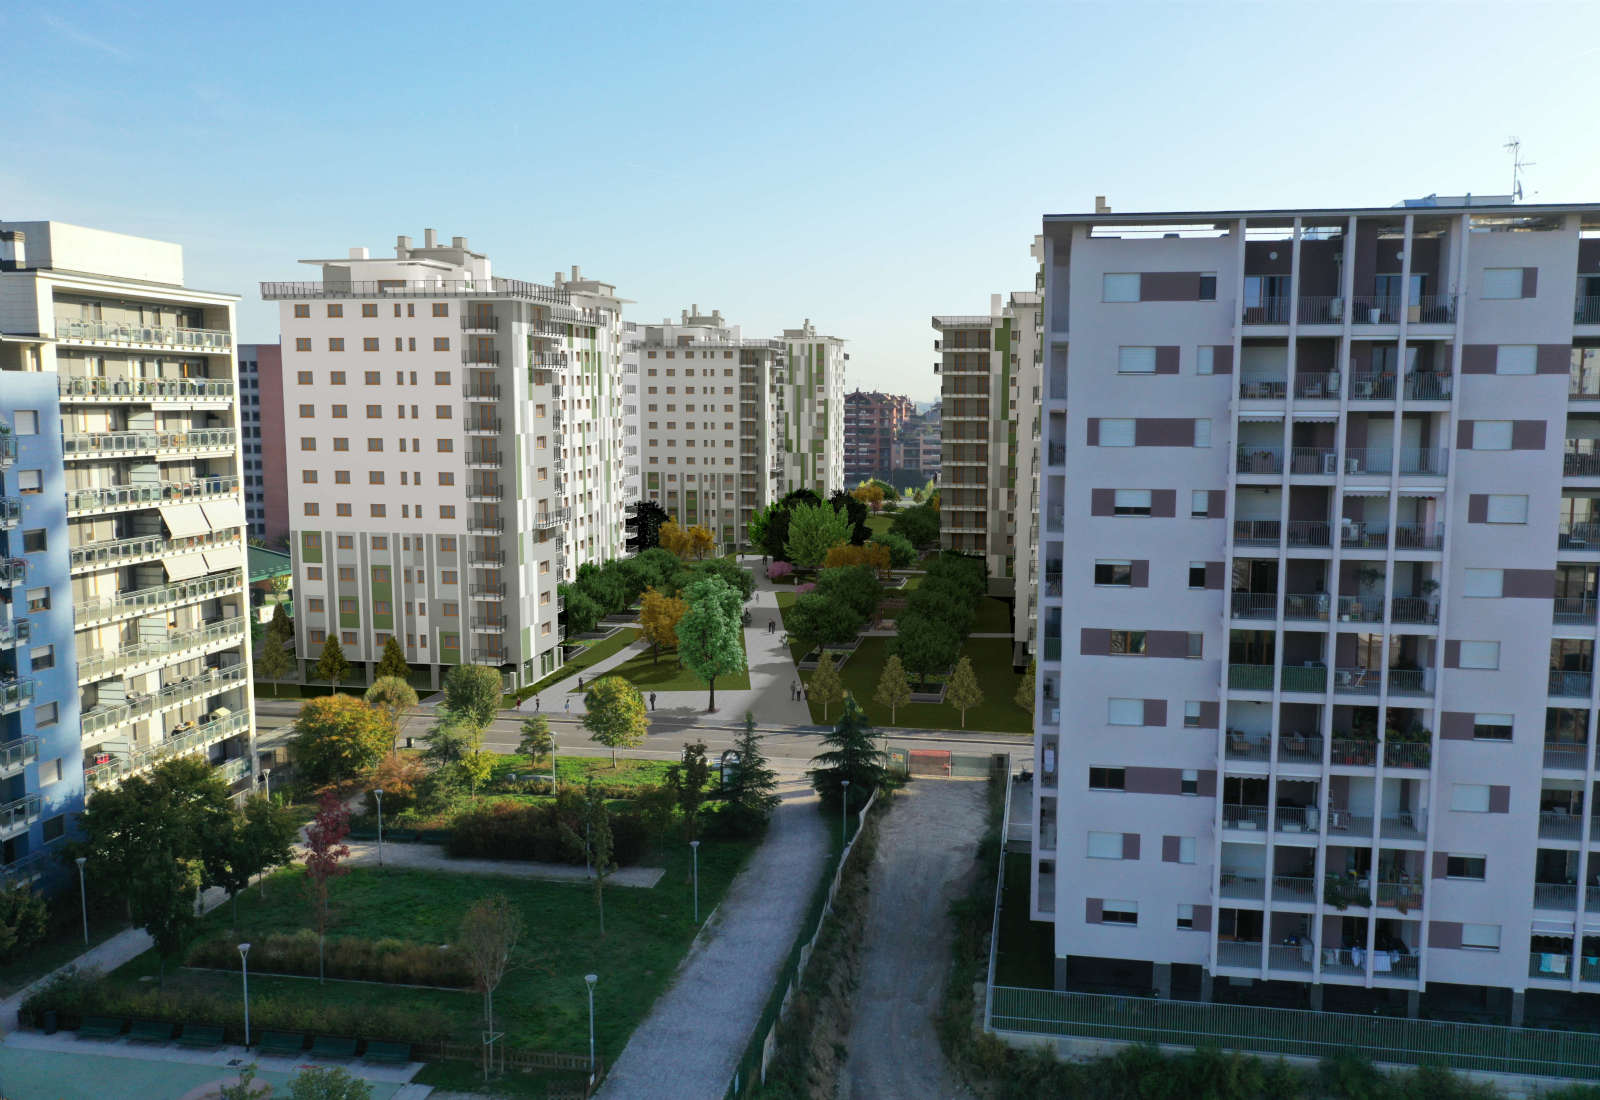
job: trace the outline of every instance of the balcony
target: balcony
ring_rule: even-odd
[[[1222,808],[1224,829],[1243,831],[1265,831],[1267,827],[1268,812],[1267,807],[1233,804],[1224,804]]]
[[[1231,597],[1232,616],[1237,619],[1259,619],[1270,620],[1276,618],[1276,594],[1270,593],[1234,592]]]
[[[1577,902],[1577,887],[1573,884],[1563,884],[1536,882],[1534,886],[1533,907],[1537,910],[1551,910],[1567,912],[1575,911]]]
[[[21,502],[18,498],[0,497],[0,530],[13,530],[21,524]]]
[[[1233,664],[1228,665],[1228,686],[1230,690],[1253,691],[1272,691],[1273,665]]]
[[[1295,763],[1321,765],[1323,739],[1317,734],[1288,733],[1280,735],[1278,745],[1278,759],[1280,763]]]
[[[1330,616],[1331,597],[1325,593],[1290,593],[1285,596],[1284,611],[1283,616],[1285,620],[1327,622]]]
[[[1387,768],[1426,769],[1431,765],[1431,743],[1424,741],[1384,741],[1384,763]]]
[[[1447,476],[1449,452],[1441,448],[1429,448],[1401,447],[1400,452],[1400,472],[1401,476],[1442,478]]]
[[[1294,392],[1297,400],[1336,400],[1340,397],[1341,377],[1337,371],[1330,372],[1309,372],[1297,373],[1295,377]]]
[[[492,367],[500,365],[500,355],[499,350],[467,347],[462,350],[461,358],[464,365]]]
[[[1282,400],[1286,396],[1287,384],[1285,378],[1277,379],[1241,379],[1239,383],[1239,396],[1241,400]]]
[[[32,679],[0,679],[0,715],[14,713],[29,705],[33,702],[35,691],[35,684]]]
[[[1414,550],[1437,551],[1442,550],[1443,534],[1443,523],[1436,524],[1432,527],[1422,524],[1410,523],[1396,523],[1394,530],[1394,541],[1396,550]]]
[[[500,329],[500,323],[499,318],[490,314],[476,314],[470,310],[462,312],[460,319],[461,330],[465,333],[479,333],[488,334],[497,333]]]
[[[1309,941],[1296,945],[1270,944],[1268,948],[1268,966],[1274,970],[1308,972],[1312,970],[1315,954],[1314,946]]]
[[[571,520],[571,509],[563,507],[552,511],[536,513],[533,518],[535,528],[540,529],[554,528],[567,523]]]
[[[1584,595],[1582,596],[1558,596],[1554,598],[1553,615],[1553,623],[1558,624],[1592,626],[1596,624],[1596,597]]]
[[[1583,671],[1567,671],[1551,669],[1548,675],[1548,694],[1553,697],[1588,699],[1591,695],[1592,673]]]
[[[1251,445],[1238,447],[1236,451],[1236,473],[1244,475],[1274,475],[1281,474],[1283,469],[1283,455],[1282,448],[1277,446],[1261,446]]]
[[[1274,828],[1276,833],[1306,833],[1315,834],[1319,832],[1319,814],[1316,806],[1305,807],[1297,806],[1279,805],[1274,816]]]
[[[463,397],[469,401],[475,401],[494,402],[499,400],[501,395],[501,388],[498,384],[480,383],[465,383],[462,388]]]
[[[109,787],[122,779],[152,766],[168,758],[202,750],[250,728],[250,716],[245,713],[236,713],[198,727],[193,730],[124,756],[117,756],[106,763],[84,768],[85,786],[91,791]]]
[[[1431,697],[1432,690],[1429,680],[1428,670],[1420,669],[1389,668],[1388,674],[1390,696]]]
[[[1250,736],[1234,731],[1229,731],[1226,741],[1225,755],[1227,760],[1265,762],[1270,758],[1270,744],[1266,735]]]
[[[469,550],[467,560],[470,567],[496,568],[504,565],[505,555],[503,551],[491,551],[480,549]]]
[[[1380,676],[1378,671],[1360,667],[1336,668],[1334,684],[1337,693],[1375,696],[1379,694],[1379,684]]]
[[[1578,841],[1583,838],[1584,819],[1581,814],[1547,811],[1542,811],[1539,815],[1539,837],[1545,839]]]
[[[1600,324],[1600,297],[1590,296],[1580,296],[1576,298],[1574,309],[1574,322],[1582,324]]]
[[[26,560],[21,558],[0,558],[0,588],[6,588],[22,584],[26,580],[27,566]]]
[[[1257,876],[1238,874],[1225,870],[1220,874],[1219,892],[1220,898],[1260,902],[1264,896],[1264,880]]]
[[[1600,476],[1600,453],[1569,450],[1563,453],[1563,475],[1567,477],[1591,477]]]
[[[230,428],[207,428],[187,431],[148,431],[138,430],[62,435],[63,457],[68,458],[94,458],[152,454],[169,457],[206,452],[233,452],[237,444],[236,432]]]
[[[228,331],[56,318],[56,337],[58,342],[77,345],[163,349],[180,349],[213,354],[229,353],[233,345],[232,334]]]
[[[469,484],[465,491],[465,497],[470,502],[494,502],[499,501],[503,498],[504,492],[503,487],[496,485]]]
[[[499,535],[504,531],[505,525],[504,520],[499,518],[480,516],[470,516],[466,522],[468,535]]]
[[[1347,519],[1341,523],[1341,546],[1346,549],[1359,549],[1382,550],[1388,547],[1388,529],[1381,523]]]
[[[505,596],[505,586],[502,582],[495,584],[473,584],[469,590],[469,598],[487,600],[503,600]]]
[[[1453,376],[1446,373],[1426,371],[1413,371],[1405,378],[1405,396],[1407,400],[1424,401],[1449,401],[1453,393]]]
[[[1403,913],[1420,909],[1423,905],[1424,891],[1421,882],[1403,881],[1388,882],[1380,881],[1377,887],[1377,906],[1397,909]]]
[[[15,648],[16,646],[26,644],[31,640],[31,623],[27,618],[0,621],[0,650]]]
[[[1391,622],[1405,624],[1436,625],[1438,620],[1438,609],[1434,601],[1426,598],[1406,596],[1398,596],[1391,599]]]
[[[1379,821],[1381,838],[1390,839],[1420,841],[1425,838],[1426,822],[1422,815],[1409,812],[1399,812],[1382,816]]]
[[[1331,763],[1335,765],[1368,768],[1375,766],[1378,748],[1378,742],[1374,740],[1346,738],[1336,738],[1331,741]]]
[[[1259,970],[1261,963],[1261,942],[1222,941],[1218,943],[1218,965]]]
[[[1344,312],[1344,299],[1340,296],[1302,296],[1298,300],[1298,319],[1300,324],[1342,324]]]
[[[1561,982],[1564,986],[1570,980],[1572,960],[1570,946],[1563,952],[1552,952],[1546,953],[1532,952],[1529,957],[1528,978],[1539,979]],[[1584,962],[1582,977],[1587,979],[1593,977],[1587,957]]]
[[[498,470],[501,466],[501,456],[499,451],[481,451],[468,454],[465,458],[465,464],[468,469]]]
[[[1397,324],[1399,320],[1400,302],[1399,297],[1385,296],[1358,296],[1353,299],[1352,322],[1357,325]]]
[[[1287,544],[1292,547],[1325,549],[1331,546],[1331,525],[1321,521],[1308,521],[1290,520],[1287,526]]]
[[[221,532],[178,538],[155,535],[88,543],[70,550],[71,569],[75,572],[83,572],[165,558],[178,553],[216,549],[238,545],[240,529],[232,528]]]
[[[18,447],[17,438],[9,432],[9,425],[4,425],[5,430],[0,432],[0,471],[9,468],[15,464],[18,454]]]
[[[1395,376],[1389,372],[1353,372],[1351,378],[1350,401],[1393,401],[1395,394]]]
[[[155,613],[174,607],[241,592],[243,585],[241,572],[227,572],[166,585],[150,587],[107,596],[73,601],[74,625],[78,628],[99,625],[122,618]]]
[[[31,735],[18,738],[0,745],[0,775],[13,775],[20,769],[35,762],[38,758],[42,739]]]
[[[1289,319],[1291,299],[1287,296],[1258,297],[1243,306],[1241,316],[1241,323],[1247,325],[1286,325]]]
[[[174,632],[163,638],[143,640],[117,650],[94,655],[80,655],[78,665],[79,684],[83,685],[117,674],[126,675],[160,665],[178,654],[197,654],[214,646],[228,646],[241,643],[248,628],[244,617],[232,617],[193,630]]]
[[[237,497],[241,487],[240,478],[230,477],[209,477],[180,482],[162,482],[116,485],[67,491],[66,506],[68,515],[123,511],[180,502],[199,502],[227,497]]]
[[[1278,902],[1286,902],[1304,904],[1314,904],[1316,900],[1315,880],[1312,876],[1275,875],[1272,880],[1273,901]]]
[[[237,390],[233,381],[198,378],[186,379],[116,379],[62,376],[59,380],[59,393],[63,404],[228,405],[233,401]]]
[[[10,837],[37,821],[41,814],[42,800],[38,794],[31,794],[0,806],[0,835]]]
[[[1563,522],[1562,527],[1558,532],[1558,549],[1578,551],[1600,550],[1600,522],[1581,522]]]
[[[506,626],[506,621],[504,617],[493,617],[481,616],[470,619],[470,627],[473,631],[491,633],[504,633]]]
[[[1586,771],[1589,746],[1584,742],[1558,741],[1545,741],[1543,749],[1543,767],[1548,770]]]
[[[463,430],[466,435],[498,435],[502,429],[502,422],[499,418],[485,417],[480,417],[464,422]]]
[[[83,713],[83,732],[88,734],[119,727],[181,705],[195,701],[242,685],[247,678],[248,666],[241,664],[222,669],[216,669],[164,685],[158,691],[131,695],[121,704],[97,708]]]
[[[1281,669],[1281,687],[1283,691],[1321,694],[1326,691],[1327,677],[1327,668],[1318,666],[1307,667],[1286,666]]]

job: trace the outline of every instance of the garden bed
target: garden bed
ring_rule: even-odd
[[[842,668],[861,645],[863,639],[859,637],[852,643],[829,644],[811,651],[796,661],[797,668],[801,670],[813,670],[818,667],[823,652],[833,655],[835,668]]]

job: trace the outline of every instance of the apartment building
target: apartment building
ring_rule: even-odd
[[[1040,293],[1018,291],[1007,297],[992,294],[989,314],[937,316],[932,319],[940,361],[934,367],[941,380],[941,461],[939,470],[941,546],[985,558],[994,596],[1014,597],[1013,630],[1018,664],[1025,663],[1033,638],[1038,496],[1036,440],[1039,434],[1040,388]]]
[[[299,656],[313,661],[335,634],[348,659],[373,667],[390,636],[400,641],[410,663],[429,668],[436,683],[444,666],[463,662],[499,666],[511,683],[532,683],[560,665],[559,584],[581,565],[623,555],[624,485],[620,301],[612,285],[584,278],[576,267],[547,285],[494,276],[489,258],[458,236],[445,245],[430,228],[420,247],[401,235],[392,258],[374,258],[362,247],[342,259],[303,261],[321,268],[319,281],[262,283],[263,298],[280,302],[287,469]]]
[[[245,511],[250,536],[274,546],[286,545],[289,533],[287,484],[284,475],[286,469],[281,344],[240,344],[237,354],[239,376]]]
[[[901,429],[893,445],[893,461],[891,483],[902,489],[920,487],[930,479],[937,481],[941,473],[942,419],[942,404],[936,401],[930,407],[908,419]]]
[[[914,414],[914,404],[908,396],[875,391],[861,391],[859,387],[844,396],[844,483],[847,488],[873,478],[888,479],[896,465],[895,444],[902,428]]]
[[[675,321],[639,326],[629,351],[638,364],[642,493],[682,524],[707,526],[725,549],[742,545],[751,516],[787,492],[783,444],[778,428],[793,399],[784,385],[787,345],[776,340],[743,338],[739,325],[730,325],[717,309],[703,315],[695,304]]]
[[[1600,206],[1525,206],[1478,198],[1385,208],[1077,215],[1046,218],[1044,515],[1033,903],[1036,918],[1056,922],[1057,985],[1110,981],[1178,995],[1413,1013],[1463,1006],[1509,1023],[1568,1010],[1600,990],[1600,854],[1593,662],[1600,509]]]
[[[15,878],[49,870],[51,845],[65,836],[86,795],[176,754],[203,753],[233,782],[250,783],[253,733],[233,332],[236,296],[186,288],[181,246],[57,222],[0,222],[0,559],[0,860]]]
[[[809,318],[799,328],[784,330],[782,339],[789,369],[780,386],[778,421],[783,447],[785,492],[806,487],[825,498],[844,487],[844,432],[843,401],[846,367],[849,357],[840,338],[819,334]]]
[[[625,508],[642,498],[642,467],[643,459],[641,451],[639,389],[639,350],[642,339],[637,322],[624,322],[622,338],[622,363],[623,499]]]

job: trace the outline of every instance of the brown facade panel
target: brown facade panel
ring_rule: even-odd
[[[1220,723],[1220,703],[1216,701],[1202,701],[1199,705],[1198,726],[1195,728],[1214,730],[1218,728]]]
[[[1091,516],[1111,516],[1115,514],[1115,489],[1108,489],[1096,488],[1091,490]]]
[[[1183,631],[1161,630],[1146,631],[1146,655],[1151,658],[1188,658],[1188,633]]]
[[[1143,725],[1149,727],[1164,728],[1167,723],[1167,704],[1165,699],[1145,699],[1143,709]]]
[[[1122,838],[1122,859],[1137,861],[1140,857],[1140,833],[1123,833]]]
[[[1502,573],[1502,597],[1514,598],[1552,599],[1555,594],[1555,571],[1535,569],[1504,569]]]
[[[1536,359],[1536,372],[1540,374],[1567,375],[1570,370],[1572,346],[1568,344],[1542,344],[1537,346]]]
[[[1173,518],[1176,514],[1176,490],[1170,489],[1157,489],[1152,491],[1152,516],[1160,518]]]
[[[1086,445],[1093,447],[1099,445],[1099,430],[1100,418],[1088,418],[1086,422]]]
[[[1198,301],[1200,293],[1200,272],[1143,272],[1141,276],[1140,301]]]
[[[1440,736],[1442,740],[1473,740],[1474,736],[1475,716],[1474,712],[1464,712],[1446,711],[1441,713]]]
[[[1441,851],[1434,851],[1433,856],[1431,877],[1435,879],[1443,879],[1448,877],[1448,853]]]
[[[1162,862],[1179,863],[1181,837],[1173,835],[1165,835],[1162,839]]]
[[[1538,267],[1524,267],[1522,271],[1522,298],[1530,299],[1537,297]]]
[[[1213,346],[1213,374],[1218,375],[1231,375],[1233,371],[1233,349],[1231,345]]]
[[[1515,420],[1512,426],[1512,450],[1545,450],[1547,425],[1545,420]]]
[[[1459,669],[1460,640],[1446,640],[1444,647],[1444,668]]]
[[[1504,814],[1509,813],[1510,807],[1510,787],[1506,785],[1491,785],[1489,789],[1489,813]]]
[[[1488,494],[1470,494],[1468,505],[1468,523],[1481,524],[1487,522],[1487,514]]]
[[[1080,628],[1080,655],[1090,656],[1109,655],[1111,651],[1110,644],[1111,631],[1107,629]]]
[[[1207,514],[1208,518],[1226,518],[1226,490],[1209,490],[1208,495]]]
[[[1101,922],[1103,899],[1097,898],[1085,898],[1085,922],[1091,924],[1097,924]]]
[[[1205,562],[1205,583],[1204,587],[1208,590],[1220,590],[1224,588],[1226,579],[1226,562]]]
[[[1429,922],[1427,946],[1434,948],[1456,949],[1462,946],[1462,922],[1431,920]]]
[[[1462,419],[1457,426],[1457,449],[1468,450],[1472,449],[1473,435],[1473,421]]]
[[[1497,355],[1497,346],[1488,344],[1466,344],[1462,348],[1461,368],[1462,374],[1489,375],[1496,373]]]
[[[1195,431],[1193,418],[1139,418],[1135,424],[1135,446],[1148,447],[1193,447]]]
[[[1130,586],[1137,588],[1147,588],[1149,584],[1149,559],[1136,559],[1131,561],[1130,576]]]
[[[1179,373],[1180,354],[1178,346],[1156,346],[1155,373],[1159,375],[1174,375]]]
[[[1201,932],[1210,932],[1212,923],[1212,907],[1208,904],[1194,904],[1193,908],[1193,930]]]

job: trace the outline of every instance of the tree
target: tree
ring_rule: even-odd
[[[488,666],[470,665],[457,665],[450,669],[443,679],[444,706],[472,723],[480,730],[488,726],[498,712],[501,700],[501,679],[499,671]]]
[[[676,520],[669,520],[661,525],[659,532],[659,545],[681,559],[687,558],[690,546],[690,538],[686,529],[679,525]]]
[[[307,1067],[300,1070],[289,1082],[289,1100],[371,1100],[373,1091],[370,1083],[352,1074],[343,1067]]]
[[[736,673],[747,667],[743,643],[741,617],[742,602],[737,591],[719,577],[705,576],[691,584],[685,593],[688,609],[677,626],[680,662],[708,684],[708,712],[715,712],[715,681],[718,676]]]
[[[385,643],[383,651],[374,673],[377,678],[394,677],[408,683],[411,670],[400,645],[395,635],[390,635]]]
[[[288,605],[280,602],[276,607],[264,633],[277,638],[292,655],[294,638],[294,631],[293,622],[288,611]]]
[[[237,897],[249,884],[253,877],[275,867],[286,865],[293,860],[293,845],[298,833],[298,823],[293,813],[287,806],[275,804],[264,796],[249,798],[243,808],[235,812],[220,835],[208,839],[220,849],[224,858],[222,866],[209,877],[229,895],[233,916],[233,925],[237,932]]]
[[[364,694],[364,702],[383,716],[391,731],[391,750],[397,742],[411,713],[418,704],[418,695],[405,679],[389,675],[380,675]]]
[[[705,559],[715,548],[715,536],[710,529],[702,525],[692,525],[685,532],[685,552],[684,557],[700,561]]]
[[[697,563],[691,567],[691,580],[706,576],[715,576],[723,580],[739,593],[742,601],[748,601],[755,592],[755,578],[753,572],[723,558],[713,558]]]
[[[813,592],[800,595],[789,608],[783,619],[790,636],[802,645],[804,655],[822,645],[843,643],[856,636],[863,622],[862,616],[844,602]]]
[[[1034,708],[1036,661],[1030,661],[1025,674],[1019,684],[1014,697],[1014,702],[1025,711],[1031,714]]]
[[[678,808],[684,815],[686,838],[692,841],[697,836],[699,814],[706,797],[705,790],[710,771],[706,755],[706,745],[702,740],[684,745],[682,761],[668,768],[666,785],[672,792]]]
[[[916,560],[916,551],[910,541],[893,531],[889,531],[875,538],[871,544],[885,548],[889,555],[891,568],[907,568]]]
[[[915,547],[930,545],[939,541],[940,525],[938,510],[928,505],[920,505],[899,511],[891,526],[891,532],[905,538]]]
[[[880,573],[886,573],[890,569],[891,555],[887,547],[874,542],[863,545],[846,545],[836,546],[828,550],[823,562],[824,569],[864,566]]]
[[[329,889],[332,880],[347,873],[350,869],[341,862],[350,856],[350,849],[342,842],[349,832],[349,814],[336,795],[330,791],[323,794],[317,814],[306,827],[305,888],[313,909],[313,921],[318,934],[319,956],[319,982],[325,980],[324,950],[328,916]]]
[[[750,547],[760,550],[765,548],[769,528],[771,515],[776,511],[782,510],[774,503],[757,510],[752,515],[747,524],[747,540]]]
[[[959,709],[961,713],[961,723],[964,730],[966,713],[969,708],[981,704],[984,700],[984,695],[978,683],[969,657],[962,656],[957,663],[946,689],[945,701]]]
[[[768,557],[776,560],[785,558],[791,520],[791,513],[787,504],[775,504],[769,507],[765,538],[759,549]]]
[[[323,784],[353,778],[369,769],[390,750],[393,744],[392,729],[385,715],[348,694],[309,699],[302,705],[295,723],[296,734],[289,745],[297,767],[313,784]]]
[[[179,954],[197,926],[196,897],[203,884],[202,864],[198,859],[175,857],[169,849],[147,852],[138,860],[129,897],[134,923],[150,934],[160,961],[160,985],[164,989],[164,973],[167,960]]]
[[[622,677],[608,676],[592,681],[584,696],[586,709],[583,724],[595,741],[612,749],[613,768],[617,767],[617,750],[621,747],[630,747],[643,743],[648,731],[647,707],[637,687]]]
[[[272,695],[276,696],[277,681],[282,679],[289,673],[292,663],[292,659],[282,640],[269,629],[263,632],[263,638],[254,650],[254,674],[257,680],[272,681]]]
[[[818,567],[832,547],[848,542],[851,534],[851,525],[847,516],[827,504],[797,506],[791,510],[787,542],[784,557],[799,567],[810,569]]]
[[[886,661],[874,695],[874,702],[891,710],[891,725],[896,723],[898,705],[907,705],[911,699],[911,692],[904,667],[899,656],[891,654]]]
[[[841,489],[831,495],[829,502],[835,510],[845,515],[850,525],[849,542],[853,545],[862,545],[869,539],[871,532],[866,522],[871,510],[867,505]]]
[[[587,785],[582,804],[582,816],[585,829],[585,842],[592,870],[598,914],[599,932],[602,940],[605,936],[604,923],[603,890],[606,878],[616,869],[613,859],[613,835],[604,799],[596,792],[592,782]]]
[[[522,916],[502,893],[477,901],[463,917],[458,938],[458,946],[465,957],[474,978],[475,988],[484,995],[485,1035],[493,1036],[493,995],[510,964],[523,928]],[[488,1048],[486,1044],[484,1072],[486,1081],[489,1073]]]
[[[48,925],[48,909],[43,898],[34,892],[29,885],[20,883],[0,890],[0,960],[9,961],[21,956],[43,938]]]
[[[886,493],[881,483],[863,482],[849,494],[855,499],[870,508],[876,509],[885,501]]]
[[[604,568],[597,567],[590,563],[581,568],[577,587],[595,601],[605,614],[615,614],[624,610],[628,604],[627,584],[622,575],[608,566]]]
[[[839,723],[821,740],[826,749],[812,759],[813,768],[807,773],[824,804],[838,806],[845,797],[842,780],[849,779],[848,804],[851,809],[863,805],[882,782],[884,771],[881,752],[874,748],[869,723],[864,712],[852,701],[847,701]]]
[[[630,506],[626,527],[628,532],[626,547],[629,552],[637,555],[659,546],[659,528],[669,518],[661,506],[654,501],[640,500]]]
[[[253,1063],[240,1069],[237,1080],[231,1083],[224,1082],[218,1086],[217,1100],[271,1100],[273,1089],[271,1083],[257,1080],[258,1067]]]
[[[727,803],[766,822],[779,803],[777,773],[769,766],[761,745],[762,738],[756,731],[756,724],[753,714],[747,712],[743,729],[734,741],[733,750],[738,756],[738,763],[732,766],[732,774],[723,776],[723,793]]]
[[[554,743],[548,719],[542,712],[523,720],[520,727],[521,737],[517,749],[517,753],[530,757],[530,762],[550,754]]]
[[[324,645],[322,653],[314,667],[315,676],[330,683],[330,694],[336,694],[340,684],[351,675],[353,669],[343,653],[341,645],[336,634],[330,633]]]
[[[960,636],[946,624],[921,615],[908,612],[897,621],[897,634],[891,645],[892,651],[899,656],[907,669],[918,677],[919,682],[925,682],[930,675],[948,668],[957,655],[960,647]]]
[[[653,663],[657,662],[661,648],[675,648],[677,644],[676,627],[687,610],[687,603],[679,597],[664,594],[652,587],[645,590],[641,598],[640,622],[642,635],[652,646]]]
[[[565,636],[579,635],[591,632],[595,629],[604,613],[602,606],[582,589],[573,585],[563,584],[557,587],[564,604],[562,614],[565,624]]]
[[[832,704],[840,702],[844,697],[844,690],[831,653],[824,652],[807,686],[807,699],[821,703],[824,708],[824,721],[827,720],[828,711]]]
[[[796,506],[817,506],[823,504],[823,498],[813,491],[805,488],[799,488],[790,491],[781,499],[780,503],[784,508],[792,511]]]
[[[492,771],[492,760],[481,751],[482,730],[471,717],[446,707],[440,711],[437,721],[430,731],[428,747],[423,751],[423,759],[434,767],[436,776],[448,784],[464,783],[474,796],[477,786],[486,781]]]
[[[842,602],[854,612],[860,622],[864,622],[874,615],[883,590],[874,568],[869,565],[854,565],[825,569],[818,575],[815,594],[826,599]]]

